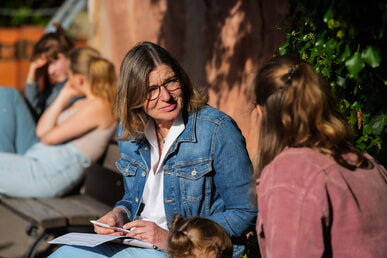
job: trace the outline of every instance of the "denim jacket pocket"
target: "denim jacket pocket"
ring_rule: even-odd
[[[124,156],[122,154],[120,158],[115,164],[118,169],[123,175],[124,176],[135,176],[139,169],[143,167],[142,164],[133,159],[128,156]],[[144,171],[146,169],[145,167]]]
[[[200,160],[200,161],[188,164],[185,163],[180,165],[176,163],[176,174],[178,178],[182,198],[188,201],[199,201],[203,200],[205,193],[211,191],[212,177],[206,176],[212,172],[212,160]]]

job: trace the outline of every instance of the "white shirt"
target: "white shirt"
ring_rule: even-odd
[[[165,158],[168,151],[177,138],[185,128],[185,126],[181,114],[179,114],[174,121],[165,140],[161,155],[159,152],[158,143],[153,120],[148,123],[145,130],[145,136],[148,140],[151,146],[151,164],[144,190],[142,198],[142,203],[145,204],[143,210],[140,215],[142,219],[149,220],[156,223],[159,226],[167,230],[168,229],[166,216],[164,206],[164,198],[163,194],[164,184],[163,169]]]

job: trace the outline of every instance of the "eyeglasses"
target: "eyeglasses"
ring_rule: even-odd
[[[160,95],[161,89],[161,87],[163,87],[170,93],[179,89],[181,89],[181,84],[180,86],[179,80],[176,75],[175,75],[168,78],[160,85],[153,85],[148,87],[148,100],[153,100],[157,99]]]

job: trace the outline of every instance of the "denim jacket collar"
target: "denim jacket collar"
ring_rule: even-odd
[[[181,142],[193,142],[197,141],[196,133],[195,132],[196,124],[198,113],[196,112],[191,115],[192,116],[184,115],[183,113],[183,119],[185,123],[185,130],[181,133],[183,134],[179,135],[175,142],[171,147],[168,153],[168,154],[174,152]],[[139,149],[143,149],[144,145],[148,146],[149,148],[149,143],[145,136],[142,137],[136,140],[133,140],[133,142],[137,142],[138,146]]]

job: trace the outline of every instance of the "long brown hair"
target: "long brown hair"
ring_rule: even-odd
[[[296,55],[276,56],[260,69],[253,82],[257,104],[263,107],[263,111],[255,176],[258,178],[264,167],[269,163],[286,147],[306,147],[314,149],[332,158],[339,164],[350,169],[368,164],[361,151],[353,146],[353,133],[348,124],[337,111],[335,101],[329,84],[323,77],[318,74],[310,64],[300,60]],[[357,163],[349,164],[341,155],[347,152],[351,152],[357,154]]]
[[[194,86],[184,69],[168,51],[160,46],[150,42],[141,42],[131,49],[125,56],[121,64],[116,101],[115,110],[118,118],[119,118],[123,128],[123,133],[119,139],[126,139],[135,137],[139,137],[143,135],[145,126],[149,118],[145,112],[143,106],[147,97],[147,89],[149,82],[149,74],[158,66],[164,64],[170,67],[174,72],[179,80],[182,87],[183,97],[183,113],[188,113],[196,111],[206,103],[208,99],[207,95],[202,95]]]

